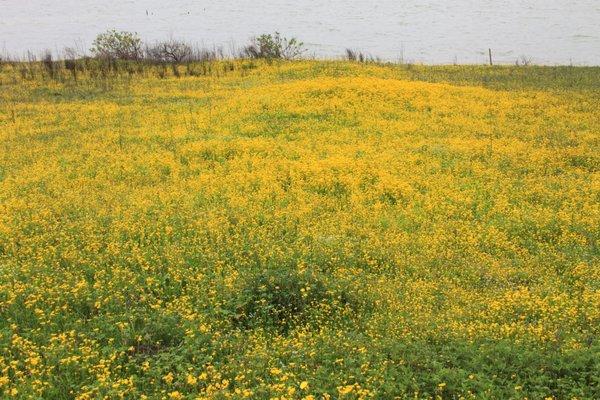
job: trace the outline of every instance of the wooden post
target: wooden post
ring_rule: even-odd
[[[490,66],[493,66],[492,56],[492,52],[490,47],[488,50],[489,54],[489,60]]]

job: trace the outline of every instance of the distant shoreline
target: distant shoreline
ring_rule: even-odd
[[[515,56],[513,61],[507,61],[506,51],[502,52],[498,58],[493,48],[483,49],[473,52],[482,55],[481,61],[461,61],[456,58],[452,61],[442,62],[428,62],[415,59],[402,53],[395,57],[383,57],[374,52],[348,45],[345,50],[338,55],[326,56],[321,56],[307,48],[298,59],[308,60],[329,61],[345,60],[371,62],[386,64],[406,64],[432,66],[464,65],[468,66],[490,65],[490,60],[493,65],[509,66],[513,65],[522,66],[534,65],[548,67],[559,67],[563,66],[576,67],[599,67],[600,63],[596,64],[585,62],[554,63],[540,62],[534,58],[526,55]],[[90,53],[90,44],[85,45],[80,42],[73,46],[65,46],[61,49],[29,50],[20,51],[20,55],[16,52],[0,48],[0,62],[24,62],[37,61],[49,55],[56,61],[63,61],[71,59],[83,59],[93,57]],[[222,45],[205,46],[185,40],[177,40],[183,43],[187,43],[196,53],[214,53],[220,60],[233,60],[241,58],[240,53],[244,47],[232,42]],[[170,38],[156,41],[141,40],[144,46],[150,46],[154,44],[174,39]],[[348,57],[351,52],[357,60]],[[491,50],[491,61],[489,54]]]

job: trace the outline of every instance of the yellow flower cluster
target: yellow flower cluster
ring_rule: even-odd
[[[514,349],[556,350],[559,355],[583,349],[594,353],[600,325],[600,275],[598,245],[600,229],[600,95],[589,90],[489,89],[475,83],[458,85],[411,80],[392,67],[306,61],[275,64],[258,63],[243,72],[220,76],[120,80],[108,92],[90,80],[76,83],[20,82],[0,86],[0,394],[22,398],[293,399],[368,399],[409,393],[411,397],[468,396],[488,384],[518,389],[505,397],[527,396],[529,388],[518,371],[503,384],[480,380],[480,371],[462,367],[463,387],[447,376],[401,380],[402,376],[440,368],[447,372],[458,360],[425,365],[428,355],[412,355],[403,345],[509,343]],[[294,270],[277,281],[277,270]]]

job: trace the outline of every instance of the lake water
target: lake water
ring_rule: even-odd
[[[540,64],[600,65],[600,0],[383,0],[379,1],[351,0],[312,1],[308,0],[209,0],[151,0],[143,1],[121,0],[0,0],[0,51],[21,55],[28,49],[36,51],[50,49],[56,52],[66,46],[89,47],[96,34],[110,28],[138,32],[143,39],[151,41],[173,37],[208,46],[221,45],[228,51],[234,44],[240,47],[252,36],[267,32],[279,31],[288,36],[295,36],[305,42],[310,54],[319,57],[340,57],[346,48],[353,48],[385,59],[429,63],[484,63],[487,59],[487,49],[492,48],[494,59],[499,63],[513,63],[520,55]]]

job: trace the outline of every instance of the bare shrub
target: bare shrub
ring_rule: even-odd
[[[58,62],[53,61],[53,57],[52,54],[50,50],[46,50],[42,58],[42,64],[45,70],[48,74],[51,79],[55,79],[57,74],[58,68]]]
[[[204,62],[209,61],[213,61],[224,57],[216,52],[217,51],[200,48],[195,48],[197,49],[194,49],[190,58],[190,61]]]
[[[70,47],[66,47],[63,51],[63,56],[65,67],[71,74],[74,80],[77,81],[78,74],[78,69],[81,68],[78,61],[83,56],[74,48]]]
[[[515,65],[518,66],[528,66],[532,64],[532,58],[524,55],[522,55],[516,60]]]
[[[193,57],[193,50],[191,46],[185,42],[173,39],[166,41],[162,41],[146,48],[146,57],[152,61],[180,63],[189,60]]]
[[[364,62],[366,58],[364,54],[362,52],[348,48],[346,50],[345,59],[349,61],[362,62]]]
[[[371,56],[366,54],[361,51],[351,49],[347,47],[345,54],[344,59],[350,61],[364,63],[380,63],[382,62],[380,58]]]

